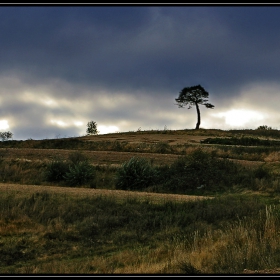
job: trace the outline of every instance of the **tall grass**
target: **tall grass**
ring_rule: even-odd
[[[265,201],[258,198],[233,195],[209,200],[186,202],[165,202],[154,204],[148,200],[142,201],[128,198],[118,201],[110,197],[82,198],[45,192],[38,192],[19,198],[14,194],[2,193],[0,197],[0,229],[1,233],[0,246],[0,273],[17,274],[39,274],[43,273],[52,274],[64,273],[69,274],[129,274],[134,273],[151,274],[239,274],[245,269],[275,268],[279,263],[280,247],[278,240],[279,225],[279,202]]]

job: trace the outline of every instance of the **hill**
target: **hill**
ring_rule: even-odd
[[[5,141],[0,143],[0,273],[9,274],[163,274],[277,274],[280,255],[278,236],[280,228],[279,209],[280,173],[279,130],[233,130],[229,131],[200,129],[196,130],[186,130],[140,131],[66,138],[17,141]]]

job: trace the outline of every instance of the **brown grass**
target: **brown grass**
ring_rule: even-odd
[[[134,156],[143,157],[153,161],[154,164],[159,164],[163,163],[170,164],[178,158],[178,155],[170,154],[145,153],[133,152],[125,152],[103,151],[97,151],[79,150],[79,152],[86,155],[89,159],[92,164],[121,164],[129,159]],[[5,149],[5,159],[15,160],[22,161],[40,161],[51,160],[57,157],[66,160],[70,154],[76,150],[50,149],[31,149],[27,148],[23,149],[11,148],[0,149],[0,152]]]
[[[130,198],[140,200],[149,200],[155,202],[164,202],[170,200],[180,202],[188,201],[193,200],[199,200],[209,198],[213,198],[209,196],[203,196],[168,194],[155,193],[143,192],[131,191],[117,190],[95,189],[84,188],[66,187],[45,186],[13,184],[0,183],[0,192],[17,194],[17,196],[24,196],[37,192],[46,192],[62,194],[71,195],[78,197],[101,196],[109,196],[113,197],[118,200]]]
[[[123,134],[125,135],[113,134],[100,135],[88,136],[80,137],[79,139],[87,141],[125,141],[129,143],[157,143],[161,141],[166,142],[171,145],[177,145],[191,143],[200,143],[200,141],[209,137],[209,136],[198,135],[186,134],[161,134],[136,133],[132,134]]]

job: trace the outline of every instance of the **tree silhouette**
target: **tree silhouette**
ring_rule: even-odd
[[[87,129],[86,131],[87,135],[95,135],[99,133],[99,131],[97,129],[97,123],[95,121],[91,121],[87,123]]]
[[[0,138],[3,140],[1,141],[5,141],[12,138],[13,137],[13,133],[9,131],[5,132],[0,132]]]
[[[189,105],[188,109],[193,108],[191,107],[195,105],[197,113],[197,121],[196,128],[194,129],[199,129],[200,123],[201,123],[201,119],[199,105],[203,105],[207,108],[213,109],[214,105],[207,103],[209,95],[209,93],[200,85],[195,85],[197,86],[187,87],[183,88],[180,92],[178,98],[175,98],[175,102],[176,101],[179,108],[183,108],[187,105]]]

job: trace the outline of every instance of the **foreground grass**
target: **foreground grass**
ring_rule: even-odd
[[[149,274],[239,274],[245,269],[276,268],[280,259],[280,245],[278,241],[278,234],[280,229],[279,216],[279,200],[267,197],[248,195],[227,195],[208,200],[181,202],[164,201],[155,204],[148,199],[144,201],[136,198],[126,198],[117,201],[112,197],[76,197],[66,194],[56,194],[45,191],[19,196],[11,192],[1,193],[0,202],[0,274]]]

